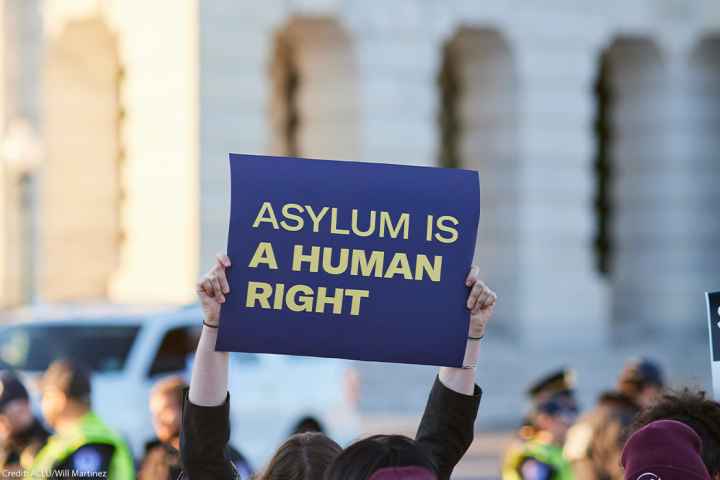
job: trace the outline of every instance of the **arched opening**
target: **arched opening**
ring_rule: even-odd
[[[478,237],[477,261],[484,275],[503,296],[503,304],[496,314],[509,319],[515,314],[513,297],[520,295],[514,275],[518,259],[517,247],[519,234],[518,213],[518,185],[520,181],[515,139],[517,122],[516,117],[517,78],[511,48],[505,38],[495,30],[476,28],[461,28],[444,46],[441,70],[438,78],[440,98],[439,124],[441,141],[439,156],[441,166],[466,168],[479,171],[481,180],[481,203],[482,215]],[[512,323],[499,321],[499,325]]]
[[[635,331],[646,335],[654,330],[658,285],[652,259],[662,254],[666,237],[662,230],[664,226],[664,208],[667,204],[663,189],[656,184],[670,159],[663,147],[664,120],[666,115],[666,83],[661,54],[658,48],[651,40],[644,38],[621,38],[614,41],[601,57],[597,91],[598,111],[596,121],[597,155],[596,164],[596,237],[595,242],[598,269],[611,278],[613,337],[619,341]]]
[[[359,134],[358,130],[359,110],[357,82],[358,74],[351,40],[346,31],[335,20],[326,18],[295,18],[276,34],[274,54],[271,65],[271,75],[274,92],[271,101],[272,151],[277,154],[340,159],[355,159],[359,153]]]
[[[121,217],[122,201],[121,175],[123,158],[120,136],[123,118],[119,92],[123,74],[118,55],[116,38],[99,18],[69,22],[60,35],[49,40],[44,75],[44,110],[47,163],[44,168],[42,181],[43,241],[42,285],[44,298],[51,300],[106,298],[111,277],[116,271],[122,239]]]

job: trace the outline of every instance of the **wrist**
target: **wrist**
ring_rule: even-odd
[[[203,320],[203,326],[207,328],[208,327],[216,329],[219,327],[219,318],[215,316],[205,316]]]
[[[477,365],[479,360],[480,346],[482,342],[476,340],[472,340],[468,339],[466,343],[466,348],[463,363],[464,368],[469,369],[475,369]]]
[[[470,328],[468,332],[468,339],[472,338],[475,339],[481,339],[485,334],[485,329],[486,328],[483,327],[479,328]]]

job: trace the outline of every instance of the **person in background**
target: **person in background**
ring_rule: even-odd
[[[149,402],[154,430],[157,437],[154,441],[148,443],[138,474],[139,480],[176,480],[182,471],[179,449],[183,398],[188,385],[182,377],[176,376],[159,381],[152,389]],[[236,450],[228,446],[226,454],[235,467],[243,480],[249,479],[253,473],[246,459]]]
[[[470,318],[464,363],[465,368],[441,368],[431,391],[419,429],[415,439],[395,435],[375,437],[359,441],[344,451],[326,435],[319,433],[305,433],[294,435],[279,448],[267,468],[257,477],[263,480],[319,480],[325,479],[362,480],[447,480],[472,441],[481,392],[475,383],[475,370],[485,326],[494,311],[496,295],[478,279],[478,269],[474,266],[464,282],[470,291],[466,303]],[[220,309],[230,291],[224,269],[231,267],[227,255],[218,255],[217,262],[198,284],[197,292],[204,312],[203,328],[194,363],[190,388],[184,404],[181,449],[185,477],[194,480],[229,480],[239,478],[224,451],[229,436],[228,353],[214,350],[219,325]]]
[[[677,392],[670,392],[662,395],[654,405],[640,413],[636,418],[631,427],[631,431],[636,431],[658,420],[675,420],[688,426],[700,437],[702,444],[701,457],[710,475],[713,480],[720,480],[720,403],[707,398],[705,392],[685,389]]]
[[[702,441],[694,430],[681,422],[670,420],[659,420],[650,423],[632,434],[622,452],[621,461],[625,471],[623,479],[628,480],[711,480],[700,454],[703,448]]]
[[[44,428],[40,420],[35,417],[32,411],[28,391],[19,379],[12,372],[5,371],[0,374],[0,471],[4,473],[21,471],[30,467],[38,450],[46,443],[50,433]]]
[[[634,418],[640,411],[656,401],[664,387],[664,375],[659,365],[650,359],[630,360],[623,369],[618,379],[616,390],[605,392],[601,395],[595,408],[580,419],[569,431],[565,446],[565,455],[572,464],[576,477],[580,479],[595,480],[622,480],[623,472],[620,463],[621,452],[627,438],[629,428]]]
[[[531,386],[528,392],[533,406],[526,425],[520,430],[518,442],[510,447],[504,462],[502,476],[503,480],[571,480],[575,478],[569,463],[564,456],[562,449],[567,432],[577,418],[578,408],[574,392],[574,379],[571,371],[561,370],[544,377]]]
[[[31,468],[33,478],[77,478],[100,477],[112,480],[133,480],[135,476],[133,461],[125,442],[91,411],[91,387],[89,375],[85,369],[67,360],[57,360],[50,365],[41,380],[41,408],[45,419],[55,432],[36,456]]]

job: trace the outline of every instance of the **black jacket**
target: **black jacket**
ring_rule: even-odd
[[[431,392],[415,439],[422,449],[426,451],[436,466],[439,480],[449,479],[453,469],[469,447],[474,437],[474,425],[482,393],[477,385],[472,396],[463,395],[448,389],[437,378]],[[203,407],[192,404],[188,399],[186,392],[183,410],[183,430],[181,436],[181,456],[185,472],[178,478],[185,480],[233,480],[239,478],[235,469],[224,453],[224,448],[230,438],[229,417],[229,395],[224,404],[216,407]]]

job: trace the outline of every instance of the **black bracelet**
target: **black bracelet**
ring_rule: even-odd
[[[218,325],[214,325],[207,323],[204,319],[203,321],[203,325],[208,327],[211,328],[218,329],[219,327]]]
[[[481,337],[476,337],[468,336],[467,339],[470,340],[478,341],[483,339],[484,337],[484,335],[479,336]]]

